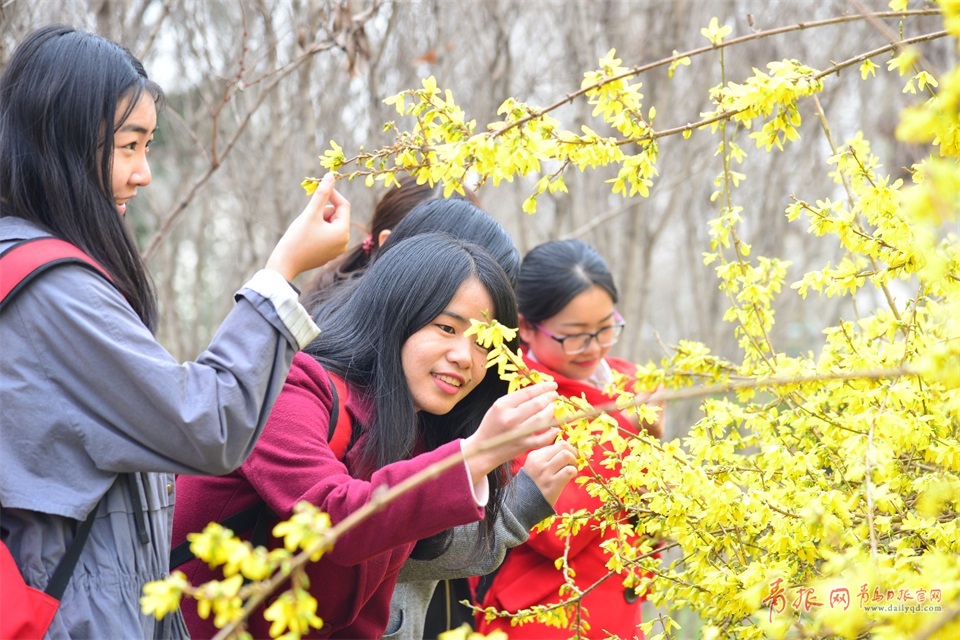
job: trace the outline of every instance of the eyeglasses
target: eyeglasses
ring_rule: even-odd
[[[605,348],[611,346],[617,342],[625,325],[621,316],[615,310],[614,314],[615,324],[605,327],[594,333],[583,333],[561,336],[554,335],[539,325],[535,325],[540,332],[560,343],[565,355],[577,355],[587,350],[590,346],[591,341],[595,339],[600,346]]]

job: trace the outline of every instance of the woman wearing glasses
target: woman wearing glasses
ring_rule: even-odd
[[[602,391],[613,380],[615,370],[632,377],[637,369],[633,363],[607,355],[622,333],[624,322],[616,310],[617,290],[605,261],[593,248],[578,240],[546,242],[530,251],[522,262],[517,288],[521,340],[527,365],[555,377],[560,395],[584,398],[596,407],[615,400]],[[556,525],[539,533],[533,532],[526,543],[510,551],[495,576],[481,578],[476,592],[480,605],[512,612],[533,606],[557,603],[564,576],[554,562],[565,555],[580,589],[586,589],[608,575],[607,556],[599,545],[612,535],[599,531],[595,522],[587,522],[570,538],[557,536]],[[534,623],[511,627],[509,618],[498,618],[488,623],[478,614],[478,631],[488,634],[496,630],[506,631],[510,638],[568,638],[578,631],[583,638],[617,636],[623,638],[644,637],[638,626],[642,620],[639,597],[622,586],[623,576],[614,576],[589,591],[582,601],[582,619],[589,624],[588,630],[573,617],[567,630]],[[583,486],[575,481],[565,486],[554,508],[559,515],[585,509],[592,513],[602,502],[588,495]],[[619,412],[612,414],[623,428],[633,431],[644,429],[656,438],[662,436],[662,423],[638,425],[636,419]],[[595,446],[593,460],[579,474],[609,477],[617,472],[601,465],[605,449]]]

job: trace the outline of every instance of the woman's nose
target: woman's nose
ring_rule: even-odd
[[[452,362],[465,369],[471,367],[472,363],[473,353],[475,350],[473,337],[463,336],[451,348],[448,353],[448,359]]]
[[[597,353],[603,350],[603,348],[600,344],[598,336],[592,335],[589,339],[583,353],[588,353],[590,354]]]
[[[152,180],[152,176],[147,159],[144,157],[142,161],[135,167],[130,177],[130,183],[140,186],[148,186]]]

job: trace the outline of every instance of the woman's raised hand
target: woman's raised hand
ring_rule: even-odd
[[[538,487],[546,500],[551,506],[555,505],[563,489],[578,474],[576,465],[577,455],[575,448],[566,441],[561,440],[552,444],[530,451],[527,456],[523,468]]]
[[[350,219],[350,203],[334,189],[334,176],[328,173],[321,181],[305,209],[291,224],[274,249],[266,264],[266,268],[277,271],[290,282],[302,272],[321,266],[345,251],[349,241]]]
[[[476,432],[464,440],[463,449],[472,478],[478,479],[502,464],[531,449],[536,449],[553,443],[560,430],[555,425],[553,402],[558,396],[556,392],[557,384],[551,381],[528,386],[498,399],[487,412]],[[501,438],[506,433],[516,437]],[[507,441],[494,444],[503,438]]]

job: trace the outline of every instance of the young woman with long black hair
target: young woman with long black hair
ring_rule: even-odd
[[[562,441],[531,452],[524,465],[510,481],[505,490],[504,503],[492,527],[483,527],[481,522],[462,525],[443,535],[444,545],[440,549],[429,540],[418,543],[399,575],[391,604],[391,615],[384,638],[395,640],[418,640],[425,637],[435,637],[441,632],[473,620],[472,612],[459,603],[472,597],[467,577],[489,573],[498,567],[508,549],[527,541],[531,528],[543,519],[554,514],[553,505],[562,489],[575,475],[575,450],[568,444]],[[378,248],[371,253],[368,266],[388,253],[398,242],[427,232],[442,232],[481,246],[499,263],[514,286],[519,270],[520,258],[511,237],[495,219],[471,201],[457,198],[444,199],[436,196],[418,205],[392,228],[382,230]],[[355,276],[332,287],[325,295],[348,296],[367,267],[362,267],[353,272]]]
[[[156,303],[147,272],[124,220],[131,200],[151,179],[147,155],[163,94],[130,51],[101,37],[58,25],[35,30],[13,53],[0,80],[0,251],[47,236],[68,242],[92,257],[109,279],[72,261],[47,270],[8,299],[0,320],[0,523],[2,539],[28,585],[43,590],[81,525],[92,516],[91,529],[47,636],[61,638],[175,638],[188,636],[179,615],[158,620],[141,615],[139,604],[143,584],[168,575],[175,473],[227,473],[250,453],[298,349],[312,340],[318,331],[287,281],[343,252],[349,237],[349,206],[327,177],[279,243],[266,264],[237,294],[237,302],[206,351],[193,362],[179,364],[155,340]]]

